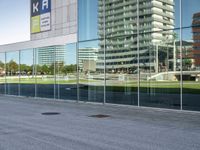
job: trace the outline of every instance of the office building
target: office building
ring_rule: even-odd
[[[79,51],[78,56],[79,54],[79,66],[81,71],[96,71],[96,62],[98,58],[97,57],[98,50],[97,48],[87,47],[85,48],[80,48]]]
[[[55,63],[53,62],[60,63],[64,63],[65,59],[65,56],[64,45],[61,45],[57,46],[53,46],[38,48],[38,53],[37,51],[38,59],[38,64],[41,65],[45,65],[49,66],[53,64]]]
[[[48,98],[56,100],[65,100],[101,103],[104,104],[133,105],[139,107],[151,107],[184,110],[191,110],[200,111],[200,98],[199,43],[199,13],[194,14],[197,10],[199,5],[190,4],[190,9],[187,9],[189,0],[182,0],[182,4],[179,0],[30,0],[30,12],[26,12],[30,15],[30,41],[8,44],[0,46],[0,94],[7,95],[44,98]],[[192,0],[195,4],[199,4],[199,0]]]

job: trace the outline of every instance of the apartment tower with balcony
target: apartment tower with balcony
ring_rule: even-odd
[[[138,48],[139,50],[139,54],[140,66],[154,69],[157,66],[156,63],[155,49],[156,45],[164,45],[163,42],[167,42],[172,43],[174,35],[173,28],[174,30],[174,0],[113,0],[106,1],[102,0],[99,0],[99,28],[98,26],[100,39],[103,39],[104,35],[106,37],[105,46],[105,50],[106,56],[104,57],[104,40],[100,41],[100,48],[98,56],[97,69],[101,71],[104,67],[104,60],[105,58],[106,64],[106,68],[108,72],[131,72],[137,69],[138,56]],[[139,22],[139,26],[137,25]]]

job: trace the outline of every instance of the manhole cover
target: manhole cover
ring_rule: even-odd
[[[104,118],[111,117],[109,115],[99,114],[95,115],[92,115],[88,117],[100,118]]]
[[[46,112],[42,113],[42,115],[59,115],[61,113],[57,112]]]

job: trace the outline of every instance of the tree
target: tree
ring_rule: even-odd
[[[48,74],[49,72],[49,67],[47,65],[43,65],[42,67],[41,65],[41,73],[44,74]]]
[[[4,68],[4,64],[5,65],[1,60],[0,62],[0,68]]]
[[[65,65],[62,70],[62,71],[64,74],[76,72],[77,67],[76,69],[77,65],[70,64],[72,65]]]
[[[20,67],[20,72],[22,73],[26,73],[27,74],[32,72],[33,70],[32,66],[29,66],[25,64],[21,64]]]
[[[184,69],[190,69],[192,65],[192,63],[191,59],[183,59],[183,63],[182,61],[184,67],[186,68]]]
[[[19,68],[18,69],[18,64],[13,60],[11,60],[7,65],[7,72],[10,72],[12,74],[10,75],[15,74],[17,73],[15,72],[17,72]]]

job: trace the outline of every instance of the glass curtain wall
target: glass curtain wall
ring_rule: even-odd
[[[99,102],[103,102],[104,90],[104,75],[102,71],[101,70],[97,70],[97,63],[99,47],[98,45],[99,41],[91,41],[87,42],[79,42],[78,47],[78,55],[79,75],[79,100],[82,101]]]
[[[74,43],[70,44],[64,45],[62,54],[61,52],[59,53],[57,52],[56,56],[55,56],[57,60],[56,65],[55,71],[56,73],[56,98],[58,99],[77,100],[77,63],[76,52],[77,54],[76,47],[76,43]]]
[[[151,33],[141,33],[140,36],[140,58],[139,56],[140,64],[140,102],[141,106],[147,106],[154,107],[167,108],[180,109],[180,68],[176,67],[177,63],[176,52],[177,47],[180,47],[180,39],[175,39],[174,35],[179,35],[180,30],[167,30],[165,31],[160,31]],[[157,42],[152,41],[152,37],[159,38]]]
[[[73,100],[78,100],[88,102],[94,102],[131,105],[188,110],[200,110],[200,26],[200,15],[199,0],[186,1],[186,0],[122,0],[113,1],[101,0],[78,0],[78,42],[65,45],[57,45],[31,49],[0,53],[0,94],[17,95],[36,97]]]
[[[6,52],[6,94],[11,95],[18,95],[20,94],[19,83],[19,78],[20,74],[19,69],[19,51],[14,51],[16,52]]]
[[[61,48],[58,46],[48,46],[50,47],[46,47],[36,48],[35,51],[35,69],[34,67],[35,72],[35,76],[36,82],[35,80],[36,86],[36,92],[35,97],[51,98],[55,98],[55,64],[56,66],[55,56],[56,50],[58,50]]]
[[[181,46],[180,45],[179,35],[180,31],[180,25],[179,21],[180,17],[180,4],[179,0],[169,0],[165,1],[146,1],[139,2],[139,62],[140,70],[139,68],[140,87],[140,106],[146,106],[163,108],[167,108],[180,109],[180,69],[181,68],[177,69],[176,49]],[[148,5],[154,6],[149,8]]]
[[[200,110],[200,7],[199,9],[200,1],[198,0],[194,0],[190,1],[182,0],[182,52],[182,79],[183,93],[182,97],[183,107],[184,110]]]
[[[20,95],[23,96],[27,96],[34,97],[35,95],[35,78],[33,68],[34,61],[33,54],[33,49],[28,49],[26,50],[21,50],[20,53]]]
[[[96,39],[98,39],[98,7],[99,1],[97,0],[79,0],[78,3],[78,14],[79,18],[78,20],[79,24],[78,33],[78,60],[79,82],[79,100],[82,101],[99,102],[103,102],[104,98],[104,71],[101,71],[103,70],[97,68],[99,56],[100,51],[102,50],[100,46],[100,41]]]
[[[137,93],[137,36],[137,1],[108,1],[101,0],[99,3],[99,36],[101,40],[100,44],[102,52],[99,56],[103,58],[105,55],[106,71],[106,102],[109,103],[120,104],[137,105],[138,100]],[[102,68],[104,66],[99,63],[98,67]],[[103,52],[105,46],[105,54]],[[105,44],[104,41],[104,35],[105,37]]]
[[[5,82],[6,84],[5,79],[6,72],[5,65],[5,53],[0,53],[0,94],[5,94]]]

